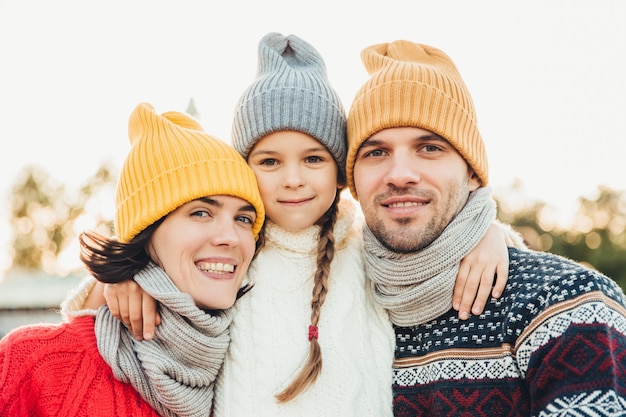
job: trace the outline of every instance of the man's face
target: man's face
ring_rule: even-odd
[[[378,240],[390,250],[401,253],[409,253],[424,248],[436,239],[465,204],[471,192],[480,187],[480,182],[466,162],[451,144],[439,136],[423,129],[411,127],[385,129],[374,134],[362,144],[356,156],[354,168],[354,180],[356,192],[367,224]]]

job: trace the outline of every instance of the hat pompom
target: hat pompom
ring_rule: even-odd
[[[257,75],[253,83],[245,90],[236,106],[232,129],[232,141],[234,146],[246,159],[256,143],[265,136],[273,132],[291,130],[302,132],[311,136],[323,144],[333,156],[342,171],[345,167],[346,147],[346,118],[344,108],[338,95],[329,82],[324,61],[318,51],[308,43],[295,35],[286,36],[273,32],[264,36],[259,42]]]

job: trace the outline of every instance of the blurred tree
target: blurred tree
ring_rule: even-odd
[[[554,216],[551,208],[542,203],[534,203],[517,212],[507,212],[499,211],[499,218],[504,222],[509,223],[522,234],[528,245],[533,249],[547,251],[564,256],[596,269],[617,281],[623,289],[626,289],[626,193],[599,186],[596,199],[580,198],[578,210],[571,225],[566,230],[555,226]]]
[[[76,220],[83,212],[88,201],[101,189],[114,183],[111,167],[104,165],[73,195],[62,185],[58,184],[43,170],[37,166],[28,166],[23,168],[12,190],[10,205],[11,209],[10,225],[11,229],[13,267],[29,271],[44,271],[52,274],[56,273],[56,260],[69,241],[76,236],[73,227]],[[95,221],[112,231],[112,221],[101,218]]]
[[[26,167],[13,188],[11,205],[12,209],[11,227],[13,236],[13,267],[29,270],[42,270],[49,273],[55,273],[59,254],[76,236],[75,223],[80,222],[86,211],[90,212],[89,229],[95,229],[109,236],[113,230],[112,212],[109,217],[98,209],[104,204],[97,199],[99,193],[106,188],[115,189],[115,179],[109,164],[103,164],[93,177],[87,180],[77,193],[71,194],[65,187],[54,182],[46,173],[36,166]],[[504,204],[498,204],[498,218],[510,224],[523,235],[529,247],[562,255],[596,269],[616,280],[626,290],[626,193],[616,191],[606,187],[599,187],[596,199],[580,198],[578,211],[572,224],[565,228],[557,226],[557,216],[553,208],[541,202],[532,202],[511,208]],[[519,194],[520,184],[513,185],[512,191]],[[105,201],[113,201],[108,196]],[[95,210],[89,210],[95,204]]]

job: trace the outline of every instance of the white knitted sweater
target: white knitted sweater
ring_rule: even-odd
[[[316,256],[319,227],[314,226],[300,233],[290,233],[269,222],[266,228],[266,245],[253,262],[247,278],[255,285],[250,292],[236,302],[231,330],[231,342],[222,371],[217,381],[214,405],[214,417],[342,416],[370,416],[383,417],[392,415],[392,399],[391,392],[394,334],[386,313],[373,303],[371,282],[365,279],[362,252],[361,226],[355,224],[355,207],[353,201],[347,200],[341,203],[335,230],[335,257],[331,265],[328,294],[321,311],[318,339],[322,349],[323,369],[315,384],[290,402],[278,404],[274,396],[290,383],[306,359],[309,343],[307,338],[311,312],[312,277],[316,267]]]

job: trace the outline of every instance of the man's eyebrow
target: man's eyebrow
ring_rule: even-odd
[[[374,139],[368,138],[361,144],[361,147],[366,146],[376,146],[380,145],[384,143],[384,141],[378,139]]]
[[[423,135],[415,139],[426,140],[430,140],[446,142],[447,143],[448,141],[444,138],[436,134],[433,133],[429,134]]]
[[[444,138],[434,133],[424,133],[426,134],[416,136],[412,139],[413,141],[422,140],[431,140],[436,141],[449,142]],[[387,141],[383,139],[372,138],[368,138],[362,143],[361,147],[366,146],[377,146],[384,145]]]

